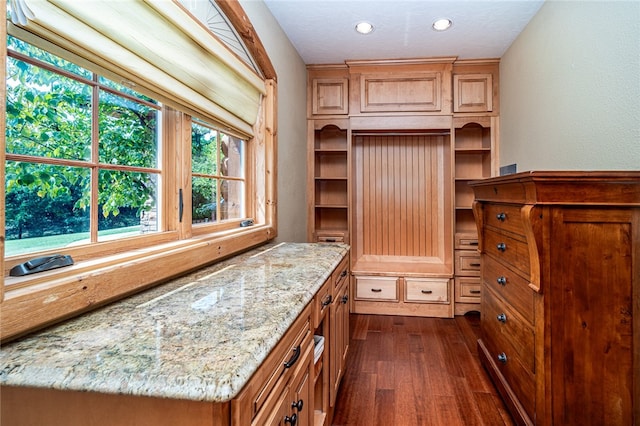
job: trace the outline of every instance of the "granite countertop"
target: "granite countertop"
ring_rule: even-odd
[[[269,244],[202,269],[164,284],[5,345],[0,350],[0,385],[23,386],[216,402],[226,402],[237,395],[348,251],[348,246],[342,244],[282,243]]]

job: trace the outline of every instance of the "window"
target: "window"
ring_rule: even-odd
[[[158,200],[160,192],[161,173],[159,169],[161,108],[157,102],[14,37],[8,37],[6,133],[5,195],[6,211],[5,227],[7,256],[123,237],[158,231]]]
[[[239,138],[223,132],[208,124],[194,120],[192,127],[192,146],[191,150],[192,172],[192,224],[220,223],[245,217],[245,172],[244,167],[245,141]]]
[[[0,252],[5,256],[0,271],[4,279],[0,286],[0,340],[7,340],[63,318],[80,313],[272,239],[276,236],[275,158],[276,76],[263,48],[237,1],[223,3],[231,25],[243,25],[242,36],[252,54],[259,58],[260,73],[254,73],[176,2],[158,2],[152,7],[143,2],[72,2],[68,5],[84,10],[80,15],[65,12],[54,3],[22,0],[9,4],[23,9],[15,22],[0,26],[0,57],[7,60],[1,67],[0,92],[8,101],[0,113],[0,175],[5,178],[5,196],[0,198],[0,222],[7,239],[0,238]],[[31,258],[56,253],[73,255],[74,265],[27,276],[10,276],[10,269]],[[244,217],[253,219],[254,226],[240,227]],[[104,38],[104,26],[113,28]],[[117,19],[104,18],[111,12]]]

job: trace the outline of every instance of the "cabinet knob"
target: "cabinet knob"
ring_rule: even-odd
[[[505,353],[503,352],[497,355],[497,357],[498,361],[503,362],[501,363],[506,364],[507,360],[507,357]]]
[[[342,271],[340,275],[340,278],[343,278],[347,276],[347,271],[346,269]]]
[[[506,323],[507,319],[506,315],[505,313],[501,313],[497,315],[497,319],[499,322]]]
[[[348,296],[346,295],[344,295],[341,300],[343,304],[346,304],[348,301]]]
[[[497,278],[497,283],[503,286],[505,286],[507,282],[506,277],[502,276]]]
[[[506,214],[503,212],[496,214],[496,217],[499,221],[504,222],[506,218]]]
[[[292,402],[292,408],[296,409],[298,412],[302,411],[304,403],[302,399],[300,399],[300,400]]]
[[[506,244],[503,242],[499,243],[498,242],[497,247],[496,245],[498,251],[505,252],[506,250]]]
[[[293,414],[292,416],[285,416],[284,421],[285,424],[290,424],[291,426],[295,426],[297,423],[297,414]]]

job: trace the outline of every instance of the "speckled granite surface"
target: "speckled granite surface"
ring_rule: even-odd
[[[266,245],[74,319],[3,346],[0,350],[0,385],[15,385],[218,402],[230,400],[239,392],[347,252],[348,246],[340,244],[283,243]]]

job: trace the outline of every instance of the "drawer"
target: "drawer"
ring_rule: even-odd
[[[477,233],[456,233],[454,238],[455,240],[455,249],[470,250],[477,250],[478,246],[478,238]]]
[[[503,262],[503,263],[521,271],[526,276],[530,276],[530,260],[528,246],[524,241],[514,238],[509,235],[486,228],[484,235],[484,243],[483,248],[484,252]]]
[[[297,320],[273,351],[254,376],[263,380],[251,380],[251,385],[244,389],[252,394],[252,416],[258,413],[269,398],[285,386],[308,350],[312,350],[313,344],[313,337],[310,326],[310,311],[308,307],[305,313]],[[253,388],[254,384],[262,385],[258,388]]]
[[[484,285],[488,287],[506,301],[526,319],[532,324],[534,323],[534,310],[535,296],[534,292],[528,285],[528,281],[502,264],[498,262],[489,256],[483,256],[482,261],[482,274]]]
[[[521,205],[497,204],[486,203],[483,207],[484,223],[485,225],[505,230],[522,235],[524,234],[524,228],[521,216]]]
[[[329,310],[332,300],[332,279],[330,278],[325,281],[325,282],[320,289],[316,294],[313,301],[314,307],[313,317],[314,319],[314,323],[313,325],[314,329],[319,327],[323,319]]]
[[[334,270],[332,277],[334,284],[334,291],[333,293],[335,298],[336,293],[346,280],[348,280],[349,272],[349,256],[345,256],[338,266]]]
[[[320,231],[316,231],[316,242],[337,243],[335,242],[341,243],[345,242],[345,232],[336,232]]]
[[[450,280],[445,278],[405,278],[405,301],[410,302],[449,303],[450,299],[449,294],[449,284]]]
[[[465,276],[480,276],[481,268],[480,255],[477,251],[457,250],[455,252],[455,274]]]
[[[377,300],[398,301],[398,277],[383,277],[355,276],[356,288],[355,300]]]
[[[534,418],[536,388],[535,390],[535,376],[528,369],[524,367],[520,359],[507,348],[496,346],[490,336],[482,335],[478,345],[480,350],[484,352],[488,358],[490,358],[500,374],[504,377],[511,390],[521,404],[530,419]],[[504,362],[499,359],[505,360]]]
[[[461,303],[480,303],[481,289],[481,281],[479,277],[455,277],[455,301]]]
[[[489,289],[483,293],[481,312],[481,326],[482,330],[491,336],[498,349],[503,348],[509,348],[509,351],[518,355],[524,366],[532,373],[535,371],[534,364],[534,332],[532,326],[523,319],[507,304],[499,299]]]

